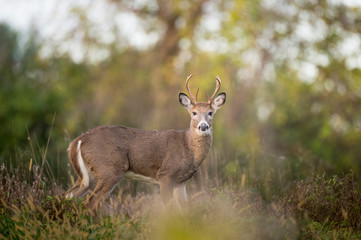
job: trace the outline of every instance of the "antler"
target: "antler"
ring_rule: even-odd
[[[221,85],[221,80],[219,76],[216,76],[216,88],[212,96],[210,98],[207,91],[208,104],[211,104],[215,96],[219,90]]]
[[[197,99],[199,88],[197,89],[196,96],[194,97],[191,92],[189,86],[189,79],[194,75],[192,74],[191,74],[187,77],[186,82],[186,88],[188,92],[194,103],[195,104],[197,103]]]

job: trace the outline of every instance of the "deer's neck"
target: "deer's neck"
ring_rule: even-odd
[[[194,163],[194,168],[198,168],[205,159],[208,154],[212,144],[212,133],[209,135],[202,136],[198,135],[195,131],[189,130],[188,133],[188,146],[192,155],[193,155]]]

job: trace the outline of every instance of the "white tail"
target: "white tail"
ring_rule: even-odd
[[[212,142],[212,122],[214,114],[226,101],[226,93],[216,95],[221,85],[220,77],[216,77],[216,88],[212,96],[208,98],[208,102],[197,102],[198,89],[195,98],[189,88],[190,75],[186,81],[186,88],[190,97],[183,93],[179,93],[179,103],[188,110],[191,117],[190,128],[183,130],[150,131],[118,126],[101,126],[90,130],[73,140],[69,147],[69,158],[78,176],[77,180],[73,187],[67,191],[66,197],[78,197],[88,192],[95,179],[97,184],[84,204],[94,210],[98,205],[114,188],[123,177],[131,178],[159,184],[162,200],[166,204],[175,194],[179,201],[185,201],[187,197],[185,184],[199,168],[209,152]]]

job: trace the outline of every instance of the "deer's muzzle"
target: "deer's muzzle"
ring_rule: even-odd
[[[203,131],[207,131],[209,129],[209,125],[205,123],[201,123],[198,127],[199,130]]]

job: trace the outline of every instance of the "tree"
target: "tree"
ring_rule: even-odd
[[[29,36],[24,45],[21,45],[19,40],[20,36],[14,32],[6,25],[0,25],[0,73],[1,77],[0,100],[1,104],[0,113],[1,130],[0,131],[0,152],[2,156],[13,156],[21,146],[27,144],[28,133],[36,133],[40,144],[45,144],[49,128],[52,123],[53,115],[59,107],[59,101],[54,95],[52,87],[52,79],[43,74],[41,70],[41,63],[38,58],[38,54],[39,46],[35,34]]]
[[[360,6],[348,6],[342,3],[332,3],[328,1],[321,0],[312,2],[306,1],[291,2],[287,1],[247,3],[234,3],[229,11],[230,17],[228,21],[224,21],[226,32],[229,36],[235,35],[236,31],[250,37],[251,44],[240,50],[236,56],[241,56],[242,52],[251,52],[245,58],[256,59],[257,63],[253,63],[254,69],[251,79],[258,89],[259,94],[257,107],[260,114],[267,113],[264,117],[260,134],[260,139],[266,139],[268,149],[279,155],[285,155],[302,165],[308,164],[318,167],[315,161],[323,168],[335,172],[344,171],[352,168],[356,171],[360,171],[360,150],[356,146],[361,136],[359,131],[360,114],[357,108],[360,104],[360,65],[357,59],[360,54]],[[229,38],[231,44],[235,44],[238,38]]]

